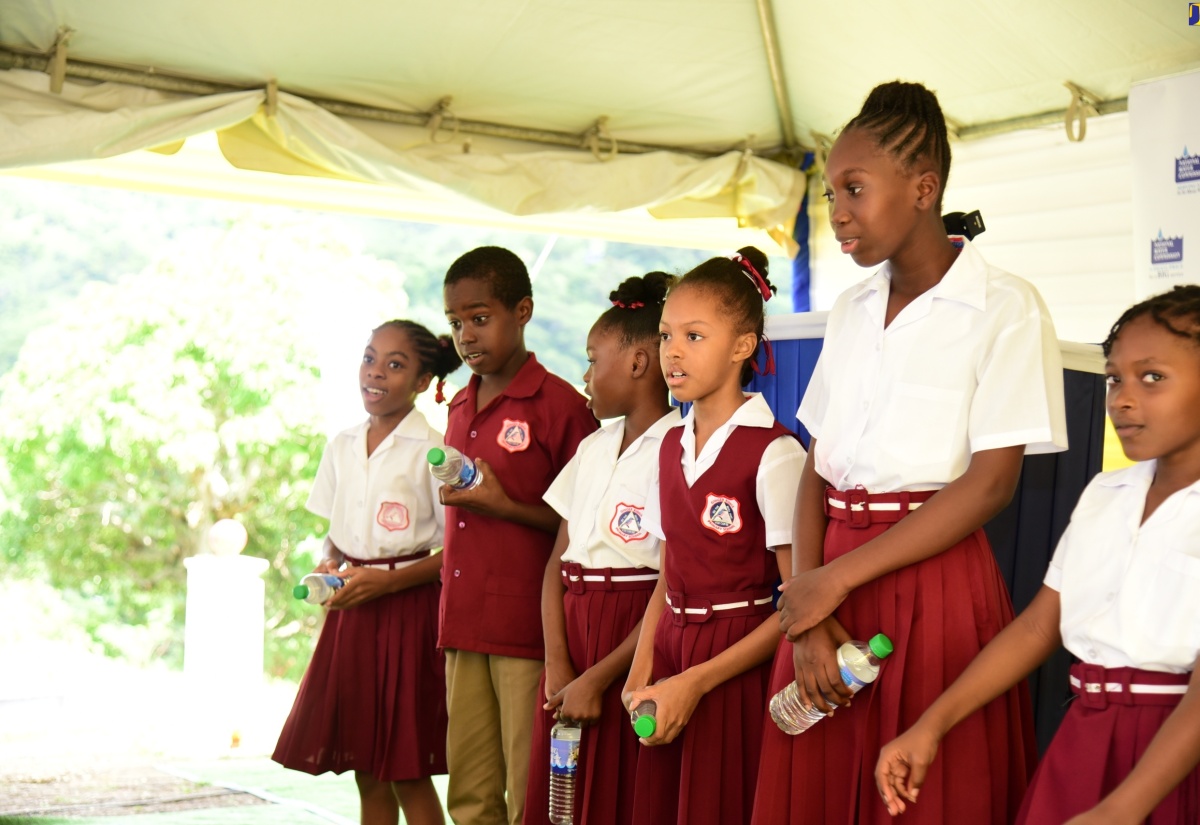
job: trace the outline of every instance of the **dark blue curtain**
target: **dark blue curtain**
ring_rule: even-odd
[[[794,312],[811,312],[810,283],[810,251],[809,240],[810,230],[808,210],[808,190],[806,186],[794,224],[793,237],[798,247],[798,252],[792,263],[792,300]],[[812,167],[815,159],[814,152],[805,153],[799,168],[807,174]]]

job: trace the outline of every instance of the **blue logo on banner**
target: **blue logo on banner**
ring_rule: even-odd
[[[1195,26],[1200,25],[1200,3],[1189,3],[1189,13],[1188,22],[1189,26]]]
[[[1200,156],[1190,154],[1186,146],[1185,146],[1181,157],[1176,158],[1175,171],[1175,182],[1178,184],[1194,181],[1200,181]]]
[[[1157,238],[1151,240],[1151,265],[1157,265],[1181,262],[1183,257],[1183,237],[1165,238],[1160,230]]]

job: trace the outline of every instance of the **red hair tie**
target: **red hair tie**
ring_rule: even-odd
[[[739,253],[735,253],[730,259],[739,264],[747,276],[755,286],[762,296],[764,302],[770,301],[772,294],[769,285],[766,280],[759,272],[753,264],[744,256]]]
[[[435,403],[440,404],[445,401],[444,391],[445,379],[439,379],[436,385],[435,399]]]
[[[633,310],[639,309],[644,307],[646,303],[639,301],[633,301],[628,304],[618,299],[614,299],[612,302],[614,306],[622,309]]]
[[[754,372],[760,375],[774,375],[776,371],[776,366],[773,354],[773,349],[769,340],[764,333],[761,343],[766,354],[765,365],[761,369],[756,356],[752,364]]]

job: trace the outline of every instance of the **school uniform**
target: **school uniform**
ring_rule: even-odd
[[[661,540],[644,527],[644,514],[662,438],[682,417],[673,409],[620,452],[625,433],[625,419],[615,420],[583,440],[574,456],[543,497],[567,521],[569,542],[562,556],[563,603],[568,649],[572,668],[579,675],[612,653],[637,628],[658,580]],[[620,697],[624,680],[616,679],[603,694],[600,721],[582,732],[575,786],[575,825],[604,825],[629,822],[632,815],[634,778],[640,746]],[[525,825],[547,825],[549,796],[548,744],[555,714],[541,710],[546,685],[544,673],[537,694],[524,819]]]
[[[437,651],[437,618],[440,584],[433,582],[377,598],[356,607],[328,612],[310,663],[272,758],[286,767],[309,773],[360,771],[382,781],[412,780],[446,772],[445,742],[447,722],[443,656]],[[368,421],[340,433],[326,445],[306,508],[330,522],[329,537],[350,565],[401,568],[428,556],[443,541],[443,512],[434,482],[426,467],[426,452],[443,440],[415,409],[367,456]]]
[[[651,683],[672,676],[719,655],[761,625],[773,611],[773,588],[780,575],[771,547],[790,544],[792,517],[804,450],[790,432],[777,423],[762,397],[754,394],[707,441],[697,455],[693,411],[665,435],[659,456],[658,507],[647,509],[646,527],[666,540],[662,574],[666,579],[666,605],[655,631]],[[748,820],[752,805],[770,665],[766,662],[730,679],[702,697],[684,730],[671,744],[642,748],[635,782],[633,824],[638,825],[721,825]]]
[[[541,586],[555,537],[553,533],[447,506],[439,643],[446,651],[449,714],[448,753],[450,776],[446,807],[458,823],[516,823],[521,820],[530,754],[530,733],[544,650],[540,609]],[[544,370],[532,353],[503,392],[480,410],[477,401],[481,379],[476,374],[451,401],[445,441],[468,456],[488,462],[511,499],[530,504],[540,503],[547,487],[597,425],[584,397],[566,382]]]
[[[1044,584],[1060,592],[1060,628],[1064,646],[1081,662],[1071,667],[1070,684],[1074,699],[1029,788],[1018,822],[1027,825],[1058,824],[1096,805],[1127,777],[1185,692],[1200,649],[1200,481],[1172,495],[1141,523],[1147,493],[1155,475],[1155,460],[1096,476],[1084,491],[1048,569]],[[1200,769],[1195,769],[1175,788],[1146,820],[1151,825],[1177,825],[1200,822]]]
[[[869,542],[963,473],[976,451],[1023,445],[1027,454],[1065,450],[1066,434],[1060,355],[1050,316],[1033,286],[986,263],[967,240],[941,282],[911,302],[884,328],[890,281],[889,265],[838,298],[828,320],[825,344],[797,415],[816,440],[814,467],[827,484],[825,563]],[[856,697],[852,705],[794,738],[767,724],[753,822],[757,825],[892,822],[872,781],[880,747],[908,728],[1013,616],[1011,601],[982,528],[941,554],[880,577],[853,590],[834,614],[853,639],[865,640],[882,631],[896,646],[875,684]],[[962,722],[944,739],[921,793],[921,801],[905,814],[906,823],[1011,823],[1037,757],[1028,691],[1023,683]],[[781,639],[771,678],[772,695],[795,679],[791,644]]]

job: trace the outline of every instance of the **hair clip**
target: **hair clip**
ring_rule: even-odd
[[[773,349],[769,340],[764,333],[761,340],[762,346],[766,354],[765,365],[760,368],[756,355],[752,363],[753,371],[759,375],[774,375],[776,371],[776,366],[773,353]]]
[[[729,258],[743,268],[743,273],[748,277],[762,296],[764,302],[770,301],[772,295],[769,284],[752,263],[744,256],[739,253],[736,253]]]

